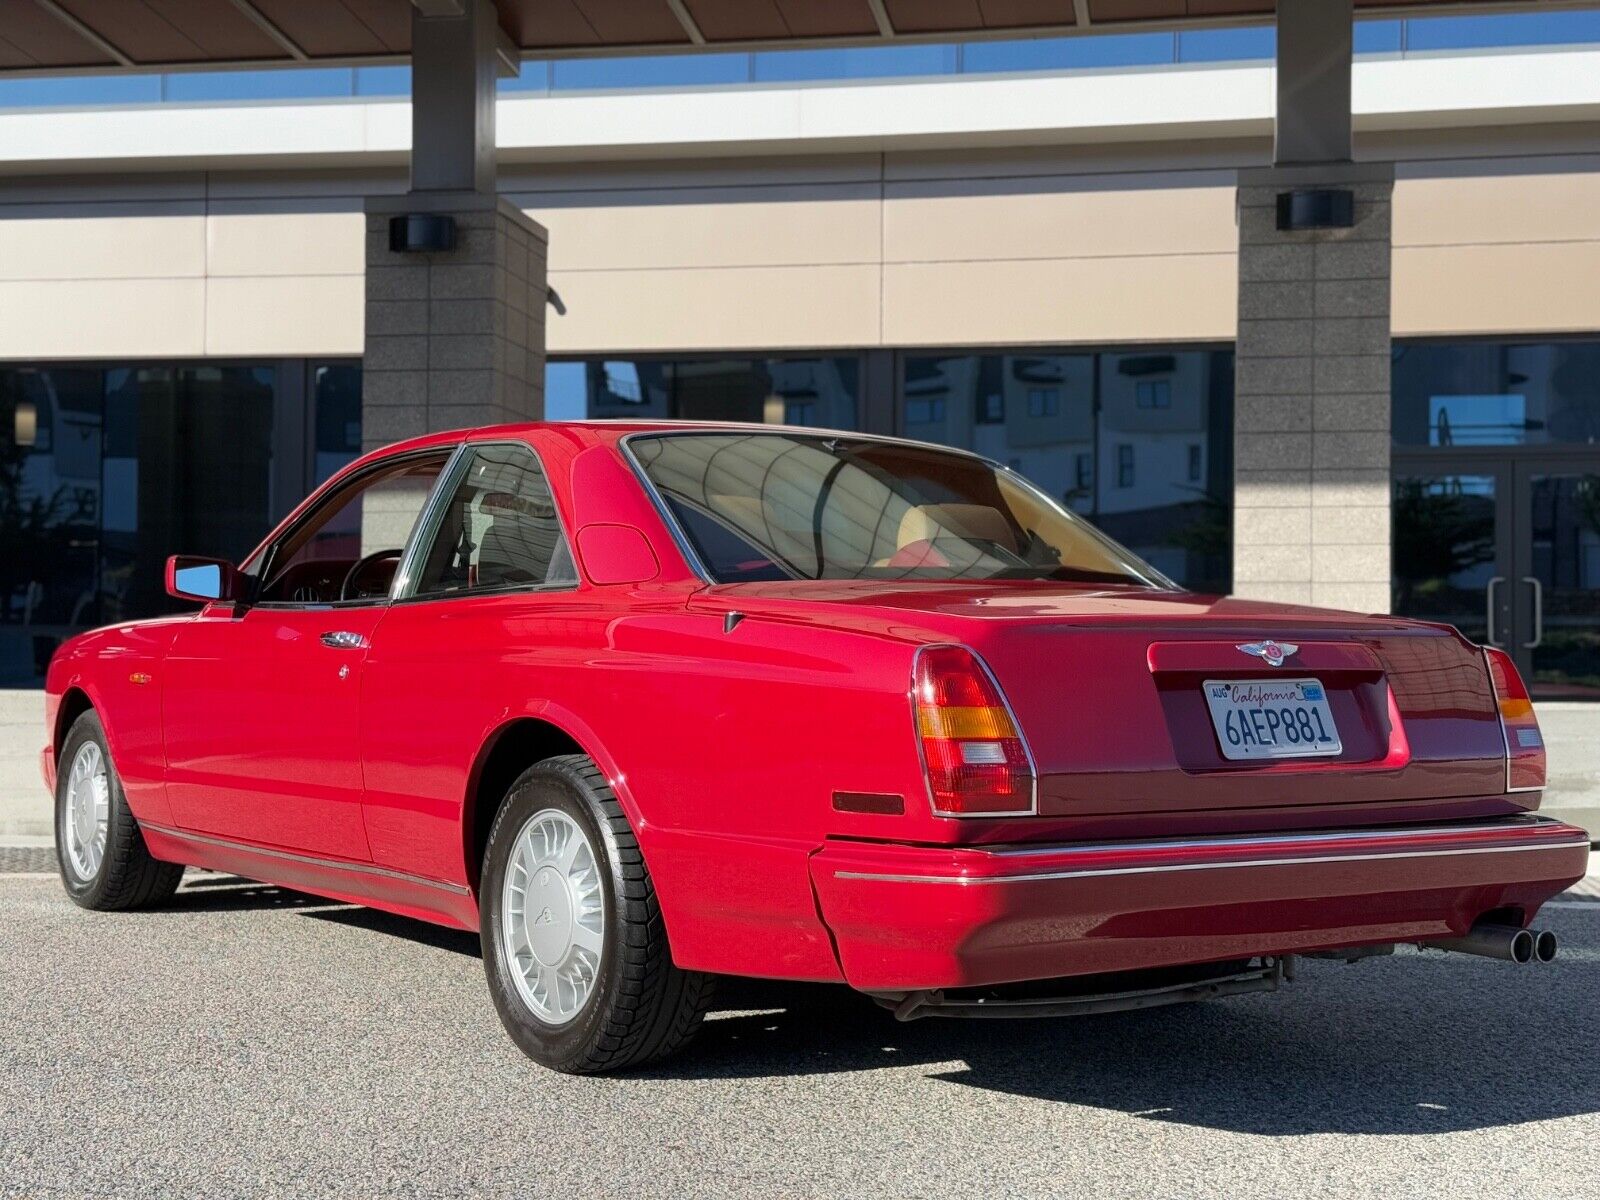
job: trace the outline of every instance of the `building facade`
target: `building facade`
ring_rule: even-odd
[[[1357,158],[1394,165],[1379,262],[1353,242],[1301,281],[1288,246],[1252,253],[1239,176],[1267,160],[1272,107],[1271,31],[1159,34],[1080,40],[530,64],[499,100],[500,193],[549,231],[547,415],[755,420],[890,433],[971,448],[1011,464],[1182,583],[1203,590],[1378,608],[1444,621],[1515,650],[1543,696],[1600,695],[1600,22],[1583,12],[1540,16],[1535,36],[1506,18],[1366,22],[1358,29],[1355,92]],[[166,609],[159,564],[174,551],[242,557],[299,498],[363,448],[419,432],[414,411],[360,400],[367,342],[365,203],[404,189],[404,80],[377,70],[123,77],[0,95],[0,317],[0,682],[29,683],[64,634]],[[1249,380],[1265,370],[1279,394],[1298,373],[1356,371],[1331,399],[1263,412]],[[1320,308],[1372,287],[1388,288],[1388,336]],[[1240,270],[1281,285],[1282,309],[1240,313]],[[1358,365],[1374,343],[1389,355],[1384,389],[1363,388]],[[1325,317],[1304,345],[1293,305],[1309,294]],[[1319,471],[1317,503],[1295,501],[1296,479]]]

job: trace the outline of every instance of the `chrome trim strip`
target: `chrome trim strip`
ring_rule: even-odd
[[[172,838],[277,859],[348,872],[390,878],[459,895],[470,895],[470,889],[461,885],[435,880],[380,866],[319,857],[251,844],[164,826],[144,820],[140,826]]]
[[[1542,816],[1519,817],[1514,816],[1500,821],[1456,826],[1411,826],[1373,829],[1235,836],[1220,836],[1187,840],[1146,840],[1037,847],[1027,846],[985,851],[995,857],[1035,857],[1043,855],[1084,853],[1128,850],[1196,849],[1276,845],[1286,843],[1319,843],[1415,837],[1441,833],[1462,834],[1532,828],[1538,825],[1554,827],[1565,824]]]
[[[1584,842],[1570,839],[1527,845],[1476,847],[1424,851],[1299,857],[1087,869],[992,876],[911,875],[873,872],[835,871],[835,878],[881,882],[974,885],[1006,884],[1107,876],[1144,875],[1190,871],[1382,860],[1398,860],[1556,849],[1586,846]]]

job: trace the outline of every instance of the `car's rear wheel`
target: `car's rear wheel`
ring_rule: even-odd
[[[69,897],[82,907],[99,910],[122,910],[146,906],[170,897],[181,882],[184,866],[159,861],[150,856],[137,822],[129,808],[98,716],[90,709],[76,719],[62,743],[56,787],[56,848],[61,877]]]
[[[567,1073],[597,1073],[625,1069],[661,1059],[684,1046],[698,1030],[711,997],[712,977],[679,969],[672,962],[654,888],[629,822],[599,769],[584,755],[565,755],[537,763],[515,780],[495,817],[487,842],[480,886],[481,942],[490,990],[504,1026],[524,1052],[541,1064]]]

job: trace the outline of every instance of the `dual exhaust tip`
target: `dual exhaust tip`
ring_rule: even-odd
[[[1471,954],[1521,964],[1534,962],[1547,963],[1554,961],[1558,952],[1558,941],[1554,932],[1546,929],[1533,929],[1491,924],[1478,924],[1462,937],[1430,941],[1425,945],[1448,951]]]

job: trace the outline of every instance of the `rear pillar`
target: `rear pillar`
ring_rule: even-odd
[[[1379,612],[1390,607],[1390,308],[1392,164],[1351,161],[1352,0],[1278,0],[1277,97],[1273,165],[1238,173],[1238,328],[1236,353],[1234,590],[1242,596]]]
[[[547,239],[545,229],[496,193],[495,84],[503,65],[515,65],[490,0],[418,0],[413,10],[412,145],[409,190],[402,195],[370,198],[367,203],[363,443],[368,449],[426,432],[472,425],[541,419],[543,413]]]

